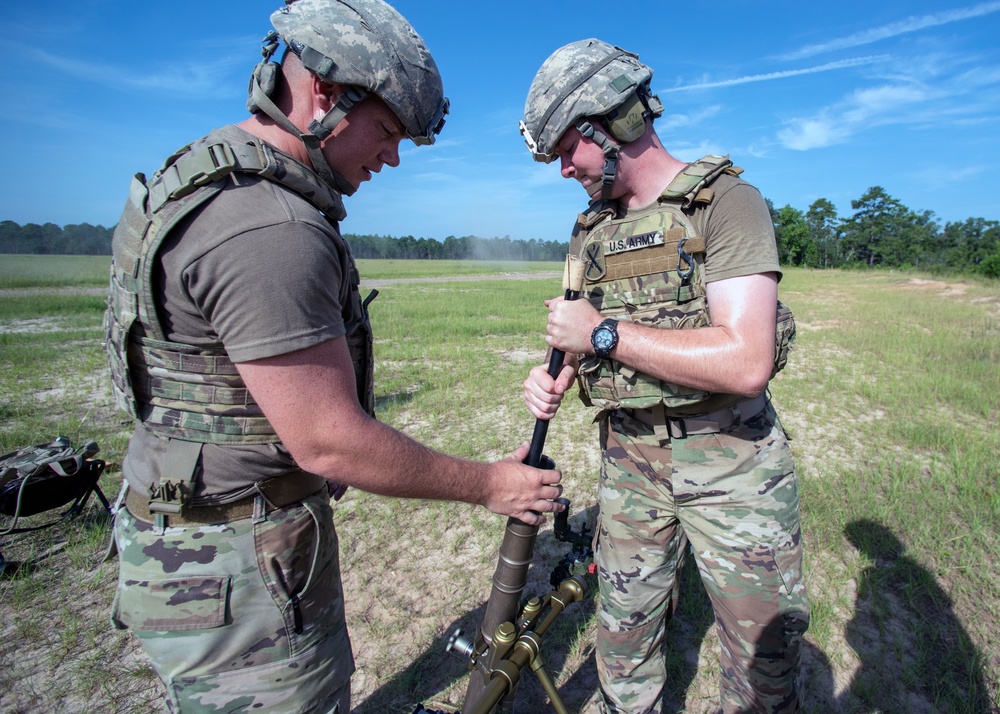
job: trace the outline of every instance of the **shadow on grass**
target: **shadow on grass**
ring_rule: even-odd
[[[972,714],[989,714],[996,711],[991,705],[984,674],[985,659],[973,643],[953,609],[953,603],[932,574],[918,562],[906,555],[904,545],[888,527],[871,519],[859,519],[848,524],[844,531],[849,541],[871,563],[860,575],[854,616],[846,627],[847,641],[860,658],[861,664],[839,709],[843,711],[855,711],[857,706],[885,712],[908,712],[932,708],[936,711]]]
[[[702,584],[699,569],[689,547],[685,554],[678,576],[680,580],[680,591],[676,613],[669,623],[666,635],[665,657],[667,669],[667,682],[662,701],[663,712],[684,712],[686,693],[697,674],[699,653],[703,641],[714,625],[714,613],[710,599]]]
[[[887,527],[869,520],[856,520],[844,528],[848,539],[872,564],[862,573],[854,615],[846,627],[848,642],[863,662],[849,686],[836,693],[831,665],[824,652],[806,640],[802,644],[802,667],[806,683],[805,711],[826,712],[880,711],[884,712],[937,711],[992,714],[982,658],[952,610],[950,599],[924,567],[904,554],[903,545]],[[461,629],[467,636],[477,632],[485,612],[485,603],[452,621],[421,656],[359,704],[354,714],[409,714],[421,699],[429,709],[448,705],[425,700],[456,686],[463,695],[469,672],[464,658],[444,650],[454,630]],[[681,589],[678,609],[668,628],[666,651],[668,682],[662,705],[665,712],[684,711],[686,694],[697,674],[699,649],[714,623],[714,614],[692,555],[687,552],[679,576]],[[599,689],[590,631],[597,599],[591,597],[567,610],[557,622],[560,632],[550,633],[556,643],[573,641],[577,631],[581,640],[577,647],[584,657],[576,660],[574,673],[558,688],[569,711],[581,712]],[[518,705],[522,710],[541,713],[553,710],[536,678],[525,672],[518,690]],[[542,648],[547,669],[555,676],[564,669],[571,655],[563,647]],[[552,552],[562,547],[548,531],[540,535],[536,548],[536,564],[551,559]],[[540,575],[535,575],[526,588],[526,595],[544,593]],[[592,523],[593,508],[583,518]]]
[[[804,711],[829,713],[880,712],[887,714],[909,714],[913,712],[946,712],[950,714],[994,714],[999,710],[990,703],[984,658],[973,643],[952,608],[952,602],[929,570],[905,554],[905,547],[889,527],[870,519],[857,519],[843,528],[848,540],[870,564],[860,574],[854,613],[845,627],[846,640],[861,662],[851,681],[836,692],[832,667],[825,653],[807,640],[802,642],[802,667],[805,684]]]
[[[413,400],[415,394],[423,388],[422,384],[411,391],[399,391],[375,395],[375,409],[376,413],[381,413],[392,407],[402,406],[409,403]]]
[[[845,526],[847,539],[872,563],[861,574],[855,611],[846,628],[847,641],[862,662],[848,686],[835,690],[832,667],[825,653],[807,640],[802,643],[802,668],[806,689],[803,704],[809,712],[881,711],[890,714],[918,711],[937,711],[970,714],[994,714],[985,677],[985,662],[952,609],[952,602],[931,573],[904,553],[903,545],[887,526],[863,518]],[[373,693],[355,709],[355,714],[411,714],[416,702],[457,685],[463,695],[468,675],[465,659],[444,650],[455,628],[475,634],[485,613],[485,603],[453,621],[422,656]],[[696,677],[701,644],[714,623],[714,614],[692,555],[687,552],[679,575],[681,587],[678,609],[668,628],[666,650],[668,683],[663,700],[664,712],[684,712],[687,691]],[[600,689],[591,636],[597,598],[593,596],[567,610],[557,623],[563,632],[555,642],[573,641],[572,629],[579,633],[578,649],[585,658],[576,660],[574,673],[558,688],[569,711],[582,712]],[[536,678],[525,672],[518,689],[518,708],[533,712],[554,711]],[[570,656],[562,647],[542,648],[547,668],[554,675],[563,670]],[[549,532],[541,535],[535,551],[550,554],[560,546]],[[524,592],[540,595],[537,575]],[[429,709],[449,705],[424,701]]]

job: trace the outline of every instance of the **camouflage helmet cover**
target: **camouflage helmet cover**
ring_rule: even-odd
[[[404,125],[410,138],[418,144],[431,144],[443,125],[450,104],[444,95],[441,75],[424,41],[401,14],[382,0],[286,0],[286,6],[272,14],[271,21],[278,34],[300,58],[305,66],[327,82],[359,87],[375,94],[389,106]]]
[[[587,39],[568,44],[556,50],[542,65],[531,84],[526,101],[521,131],[536,161],[550,162],[556,159],[555,148],[564,132],[582,118],[606,115],[636,95],[641,87],[649,94],[648,86],[653,73],[649,67],[641,63],[636,55],[596,39]],[[657,101],[651,115],[658,116],[662,111],[662,107]]]

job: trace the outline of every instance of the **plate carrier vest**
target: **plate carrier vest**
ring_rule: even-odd
[[[174,153],[148,181],[141,172],[133,178],[124,211],[114,233],[109,297],[104,322],[104,346],[109,360],[116,406],[167,439],[170,480],[151,495],[150,510],[179,512],[177,486],[193,482],[202,444],[241,445],[277,443],[280,439],[243,382],[223,346],[193,346],[167,340],[157,312],[152,286],[157,253],[168,235],[187,216],[222,191],[233,171],[256,175],[295,191],[322,212],[333,225],[333,240],[342,242],[349,261],[343,272],[351,287],[350,305],[345,318],[348,345],[355,371],[358,400],[367,413],[374,416],[372,333],[366,305],[359,293],[360,275],[336,224],[346,215],[339,195],[322,183],[312,171],[257,139],[231,145],[213,134]],[[189,499],[191,488],[181,489],[185,503]]]
[[[579,218],[571,240],[570,252],[583,259],[586,269],[581,298],[588,300],[604,316],[664,329],[689,329],[710,326],[703,269],[706,246],[705,237],[697,235],[690,215],[692,206],[709,205],[716,195],[710,185],[723,173],[736,176],[743,172],[726,157],[708,155],[692,164],[675,177],[652,206],[618,218],[616,202],[597,201]],[[581,356],[579,374],[582,401],[603,410],[646,409],[662,404],[667,418],[693,417],[733,406],[743,398],[736,395],[710,393],[661,380],[612,359],[588,355]],[[795,324],[791,311],[779,301],[776,318],[776,350],[772,377],[784,367],[795,340]]]

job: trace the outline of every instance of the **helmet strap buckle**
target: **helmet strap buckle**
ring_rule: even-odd
[[[320,121],[313,120],[307,129],[321,141],[326,139],[341,120],[348,114],[351,109],[368,95],[367,91],[355,86],[345,86],[343,90],[335,104]]]

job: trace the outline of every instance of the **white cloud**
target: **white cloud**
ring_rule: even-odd
[[[693,162],[708,154],[723,155],[730,153],[729,151],[724,149],[716,143],[706,140],[696,143],[682,141],[670,142],[669,152],[681,161]]]
[[[896,123],[913,123],[922,120],[924,104],[933,97],[933,93],[918,85],[888,85],[858,90],[837,104],[824,108],[811,117],[793,119],[786,128],[778,132],[778,141],[788,149],[802,151],[844,143],[856,133],[880,125]]]
[[[866,30],[847,36],[807,46],[793,52],[780,56],[780,59],[789,60],[800,59],[822,53],[865,45],[900,35],[955,22],[978,17],[1000,11],[1000,0],[978,4],[970,7],[956,9],[920,16],[912,16],[899,21]]]
[[[954,61],[939,57],[929,60],[900,60],[892,67],[885,67],[883,85],[855,89],[839,101],[819,109],[810,116],[792,118],[777,135],[779,143],[787,148],[801,151],[843,143],[856,134],[884,125],[903,125],[932,128],[938,131],[953,131],[960,125],[994,120],[998,113],[996,87],[1000,82],[1000,68],[984,65],[969,70],[960,66],[971,62],[970,58]]]
[[[732,153],[735,156],[750,156],[754,158],[762,158],[770,155],[769,148],[766,142],[761,142],[760,144],[754,143],[744,146],[738,149],[734,149]]]
[[[985,174],[996,172],[997,166],[991,165],[956,166],[952,163],[930,167],[914,172],[913,177],[917,179],[932,185],[939,185],[943,183],[959,183],[978,179]]]
[[[935,93],[924,87],[916,85],[895,85],[868,88],[857,90],[850,96],[848,103],[852,108],[844,112],[844,118],[853,123],[859,123],[891,113],[897,113],[905,106],[917,104],[932,99]]]
[[[720,114],[722,107],[721,105],[710,105],[699,108],[696,112],[688,114],[674,113],[662,115],[657,121],[656,126],[658,131],[665,132],[671,132],[681,129],[698,126],[704,122]]]
[[[86,81],[119,89],[161,92],[177,95],[214,97],[233,94],[233,88],[230,79],[237,61],[224,58],[213,63],[204,61],[183,63],[168,70],[155,70],[143,71],[138,68],[127,68],[60,56],[41,50],[25,50],[33,55],[33,59],[52,68],[65,75]]]
[[[822,115],[811,118],[794,120],[791,126],[778,132],[778,139],[787,148],[794,150],[803,151],[816,148],[821,148],[842,143],[848,139],[852,132],[836,117]]]

